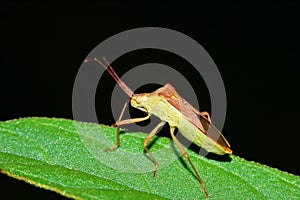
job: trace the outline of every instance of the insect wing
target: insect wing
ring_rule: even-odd
[[[228,148],[229,150],[230,146],[230,145],[220,131],[211,123],[201,116],[200,115],[200,120],[205,131],[207,137],[211,138],[213,140],[219,144],[226,149]]]
[[[221,146],[226,152],[231,153],[230,146],[226,139],[225,138],[219,130],[212,124],[207,120],[201,116],[199,111],[196,109],[178,94],[172,85],[168,84],[167,83],[159,93],[160,96],[163,96],[166,101],[171,105],[178,110],[195,126],[204,134],[212,140],[214,141]]]
[[[179,95],[171,84],[166,84],[164,87],[157,90],[159,96],[162,96],[167,103],[168,103],[183,114],[193,125],[197,127],[205,134],[205,130],[201,127],[201,123],[198,116],[196,115],[199,114],[195,112],[196,109],[191,106],[188,102]]]

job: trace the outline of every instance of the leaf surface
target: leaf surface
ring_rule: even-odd
[[[143,147],[143,142],[147,134],[141,133],[121,133],[121,147],[113,152],[105,153],[105,149],[113,145],[115,141],[115,128],[97,124],[77,122],[71,120],[51,118],[24,118],[0,123],[0,168],[1,172],[10,176],[27,182],[39,187],[54,191],[64,196],[79,199],[201,199],[205,197],[201,187],[185,159],[178,159],[178,151],[168,138],[156,137],[150,145],[150,149],[160,164],[156,179],[152,177],[154,164],[144,152]],[[273,168],[245,160],[231,154],[228,161],[221,161],[200,156],[192,150],[187,150],[195,166],[205,183],[211,199],[300,199],[300,178]]]

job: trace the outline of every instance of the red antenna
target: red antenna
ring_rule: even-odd
[[[119,85],[124,92],[130,97],[135,93],[120,79],[110,64],[106,59],[105,57],[102,58],[105,63],[105,64],[99,60],[95,57],[94,60],[106,69],[109,73],[115,80]]]

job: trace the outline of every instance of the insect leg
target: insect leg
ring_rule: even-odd
[[[211,119],[209,113],[205,111],[201,112],[200,112],[185,100],[184,99],[184,104],[186,104],[192,111],[201,116],[211,123]]]
[[[121,120],[123,115],[125,111],[125,109],[128,104],[128,102],[126,102],[123,108],[119,117],[118,121],[116,121],[116,123],[111,126],[116,126],[117,128],[117,134],[116,132],[117,140],[116,145],[112,147],[105,150],[105,152],[109,152],[114,150],[118,148],[120,145],[120,125],[130,124],[143,121],[148,119],[150,116],[150,114],[149,114],[145,117],[140,118],[136,118],[124,120]]]
[[[190,158],[187,153],[184,149],[183,147],[175,136],[174,133],[175,127],[170,127],[170,130],[172,138],[176,145],[179,149],[185,158],[187,158],[188,161],[197,177],[203,189],[206,196],[207,197],[208,197],[208,193],[204,185],[204,183],[193,164],[191,160],[190,159]]]
[[[112,147],[105,150],[105,152],[109,152],[114,150],[120,146],[120,136],[119,131],[120,133],[120,129],[119,125],[117,125],[117,122],[121,121],[121,119],[125,111],[125,107],[126,108],[128,104],[128,100],[124,105],[120,114],[118,121],[114,124],[111,126],[117,126],[117,131],[116,134],[117,140],[116,145]]]
[[[161,121],[150,133],[144,141],[144,148],[154,163],[155,165],[153,176],[154,178],[156,175],[156,174],[158,167],[158,163],[156,159],[154,157],[150,152],[150,151],[147,146],[147,145],[155,134],[157,133],[158,129],[164,125],[166,123],[163,121]]]
[[[201,116],[207,120],[211,123],[211,119],[209,113],[205,111],[201,112],[200,111],[200,116]]]

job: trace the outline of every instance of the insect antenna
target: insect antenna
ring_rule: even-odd
[[[106,71],[110,72],[109,73],[115,80],[126,94],[130,97],[135,93],[121,80],[112,67],[106,59],[107,58],[103,57],[103,62],[104,60],[105,64],[96,58],[93,59],[107,70]]]

